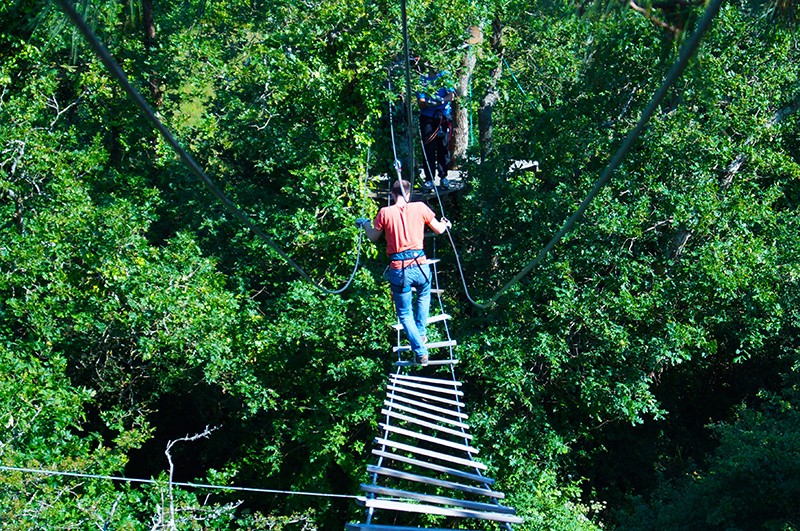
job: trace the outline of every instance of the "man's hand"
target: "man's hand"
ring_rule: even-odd
[[[366,225],[370,223],[369,219],[362,217],[360,217],[355,220],[355,224],[358,228],[362,228],[366,226]]]

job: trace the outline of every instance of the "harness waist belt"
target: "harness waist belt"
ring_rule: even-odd
[[[391,261],[390,266],[393,269],[404,269],[409,266],[420,265],[427,263],[427,259],[423,250],[418,250],[414,249],[392,254],[389,257]]]

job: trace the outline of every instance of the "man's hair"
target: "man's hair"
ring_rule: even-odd
[[[411,186],[409,182],[405,180],[399,180],[395,181],[390,192],[396,197],[402,196],[407,197],[410,191]]]

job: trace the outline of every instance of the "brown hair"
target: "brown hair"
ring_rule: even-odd
[[[405,180],[398,180],[394,182],[391,191],[392,195],[396,197],[402,196],[407,197],[410,191],[411,186],[409,182]]]

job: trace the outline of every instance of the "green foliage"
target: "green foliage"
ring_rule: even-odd
[[[2,526],[51,528],[113,526],[128,530],[174,523],[181,528],[338,528],[357,511],[348,501],[238,497],[176,490],[170,506],[163,453],[167,441],[219,424],[207,441],[182,445],[175,452],[177,474],[225,483],[353,494],[362,478],[390,356],[392,305],[381,278],[383,251],[368,244],[352,285],[342,296],[324,296],[236,222],[192,176],[134,108],[55,7],[20,0],[0,9],[0,210],[0,366],[0,459],[4,465],[159,478],[159,484],[143,486],[2,472]],[[800,266],[796,254],[800,169],[796,33],[744,5],[728,4],[635,147],[580,223],[537,269],[488,312],[475,311],[459,293],[448,295],[477,444],[530,529],[594,529],[620,520],[627,494],[649,500],[647,486],[659,483],[663,509],[643,501],[629,522],[685,523],[687,503],[705,520],[698,526],[795,528],[787,501],[797,497],[792,473],[775,491],[780,462],[793,462],[795,392],[781,395],[783,376],[796,371]],[[155,5],[156,35],[147,44],[142,36],[145,4],[88,4],[83,13],[161,118],[226,193],[320,285],[339,288],[357,260],[355,217],[376,212],[365,196],[364,174],[388,167],[379,129],[389,98],[387,70],[402,50],[397,2],[169,2]],[[408,3],[412,51],[458,75],[468,25],[482,26],[486,39],[468,50],[478,58],[466,106],[473,114],[498,64],[504,68],[495,109],[492,159],[464,165],[469,189],[448,211],[473,294],[480,299],[506,283],[560,227],[593,184],[676,58],[682,40],[632,9],[592,10],[551,2],[419,2]],[[776,519],[746,510],[739,484],[754,483]],[[672,478],[686,452],[701,465],[693,481]],[[503,23],[503,58],[489,48],[490,20]],[[537,159],[543,171],[508,173],[511,160]],[[457,274],[445,251],[442,277],[455,293]],[[708,460],[707,422],[715,423],[720,447]],[[722,391],[716,400],[697,401],[706,385]],[[631,433],[630,446],[620,455],[609,450]],[[616,472],[631,480],[629,490],[613,486]],[[700,7],[681,14],[690,31]],[[653,479],[655,467],[664,467],[664,481]],[[694,407],[701,427],[686,413]]]
[[[764,392],[760,398],[763,403],[757,407],[739,406],[734,419],[711,427],[720,442],[705,465],[686,472],[684,477],[663,483],[649,502],[640,501],[635,510],[620,524],[619,529],[764,529],[795,530],[800,526],[796,504],[799,489],[797,464],[800,438],[797,387],[788,388],[784,396],[775,396]]]

